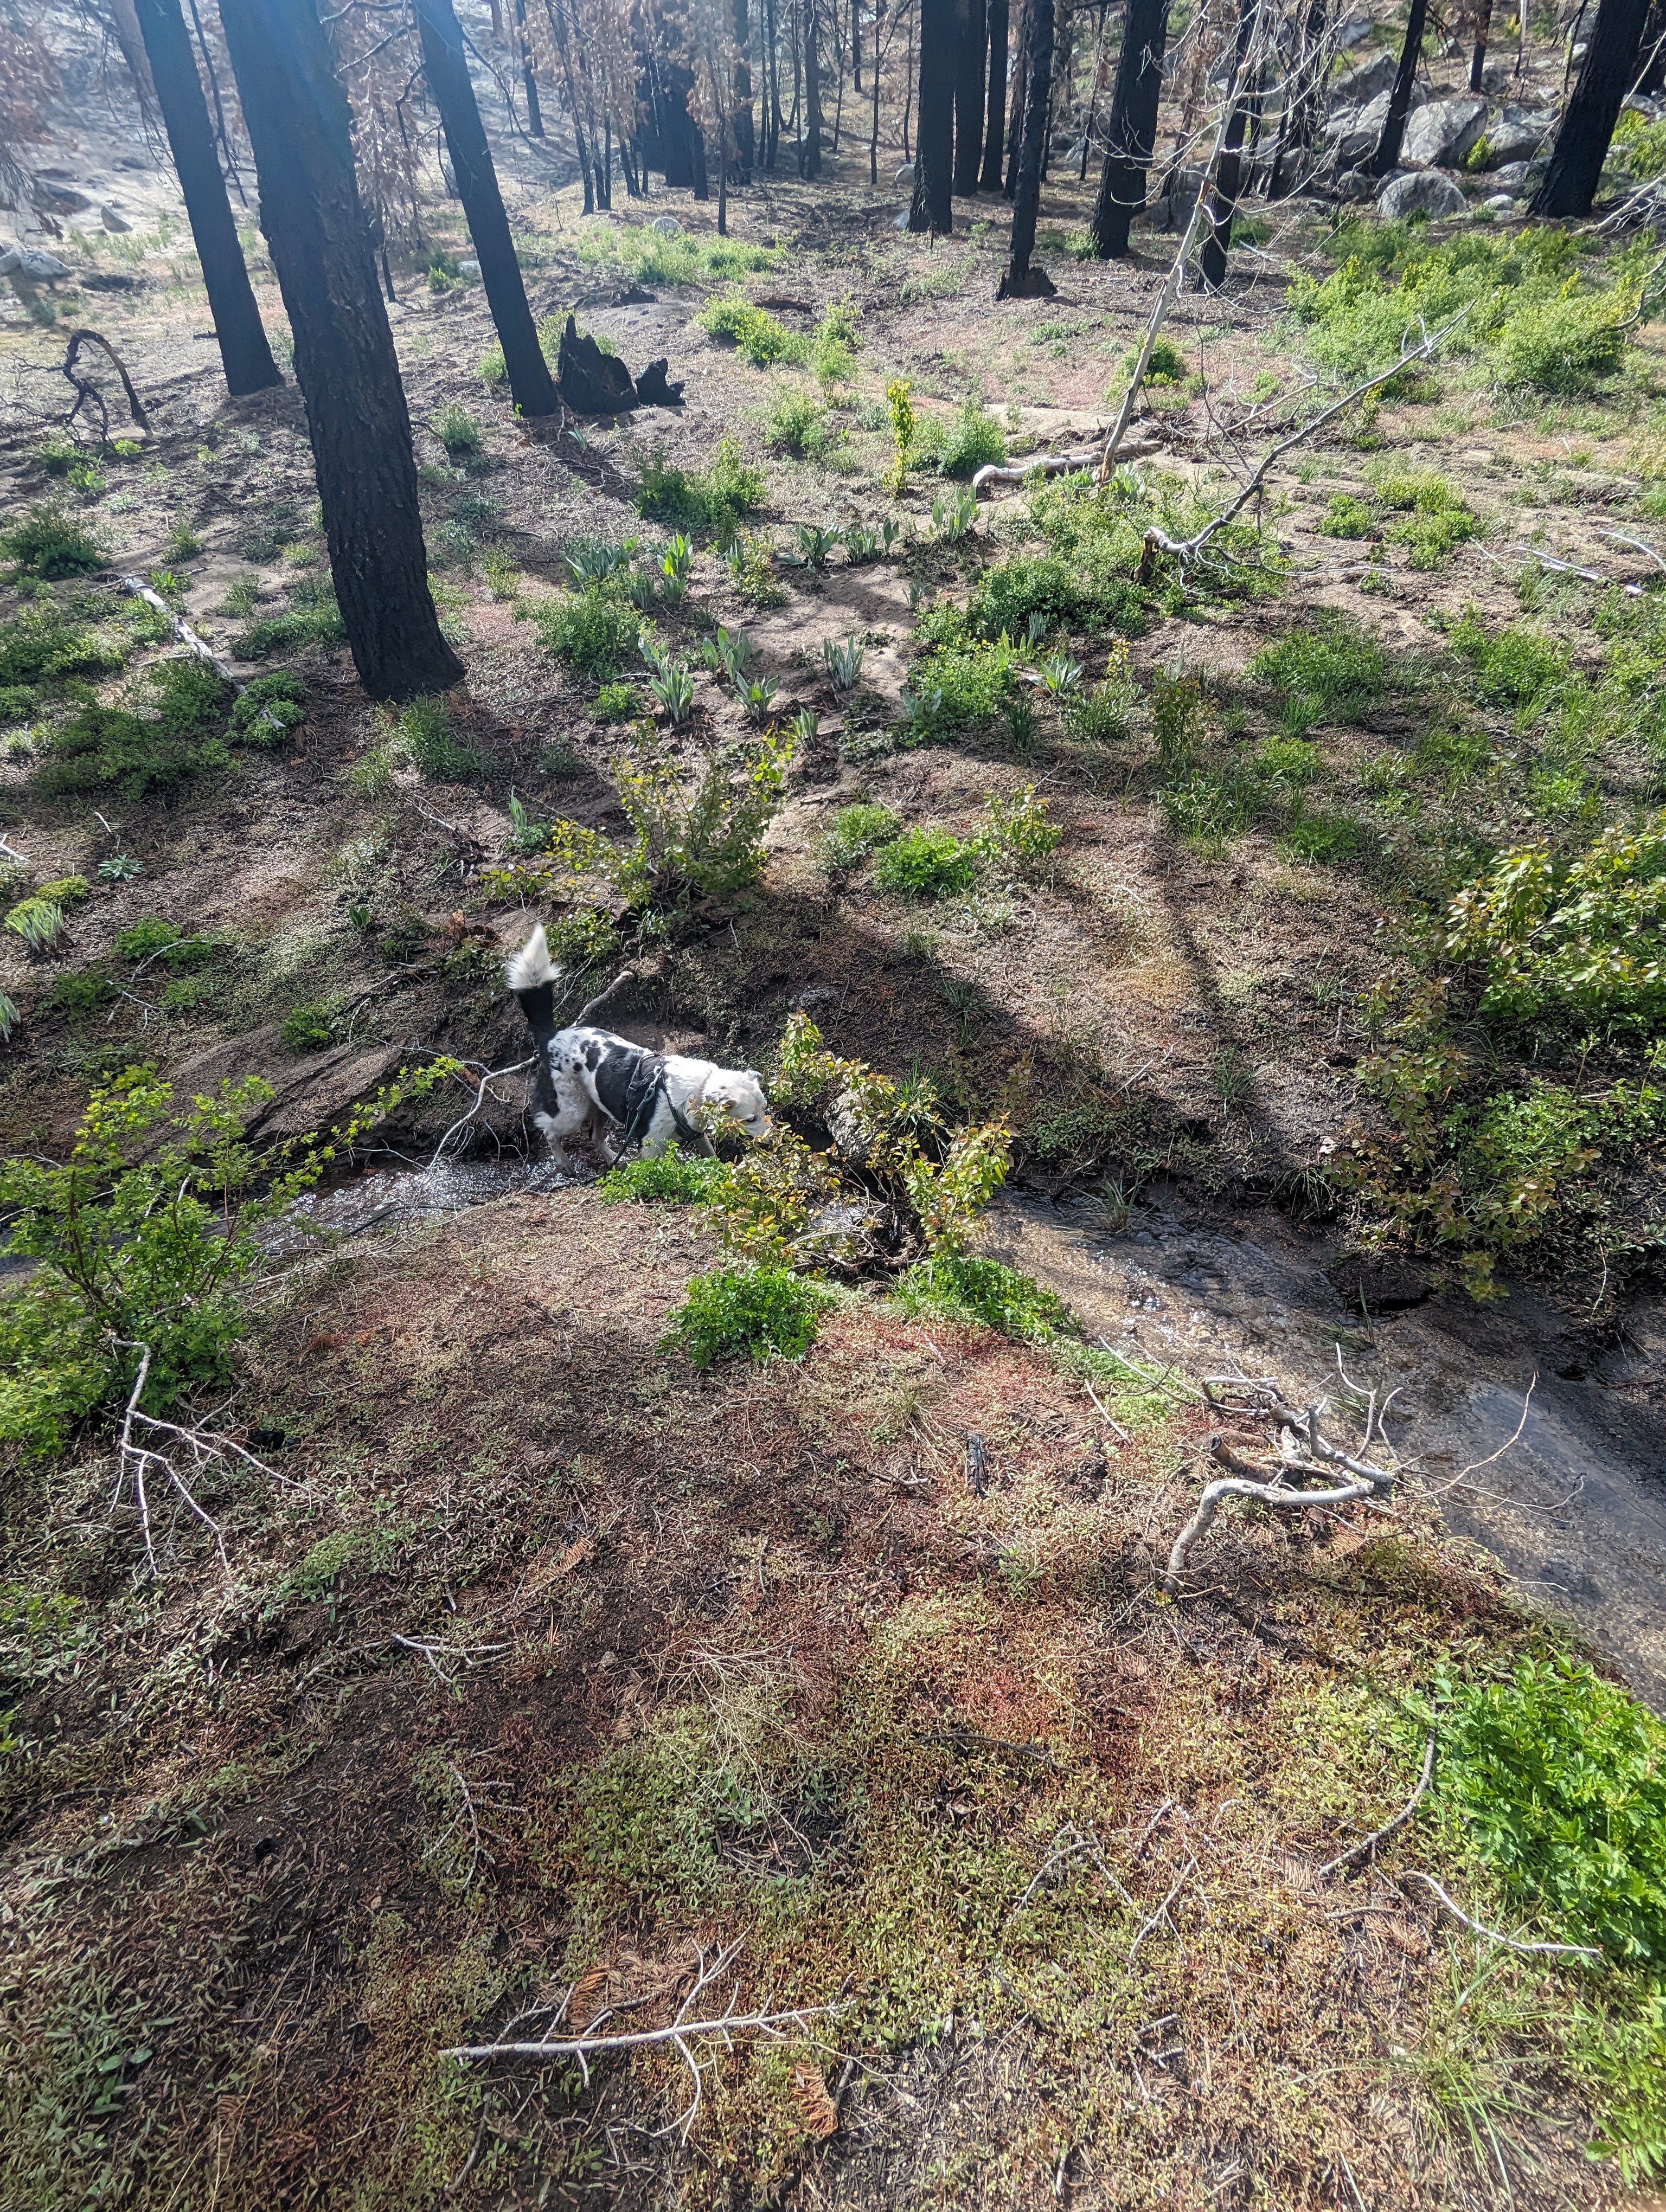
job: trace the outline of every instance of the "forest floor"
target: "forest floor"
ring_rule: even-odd
[[[1320,1870],[1411,1796],[1432,1686],[1502,1679],[1588,1647],[1451,1529],[1432,1462],[1408,1456],[1392,1513],[1222,1518],[1171,1601],[1158,1578],[1219,1422],[1196,1382],[1224,1307],[1187,1238],[1280,1234],[1329,1272],[1332,1304],[1298,1346],[1275,1313],[1245,1324],[1233,1356],[1322,1389],[1332,1346],[1376,1384],[1396,1311],[1512,1386],[1519,1366],[1554,1382],[1623,1471],[1656,1455],[1662,1121],[1646,1040],[1429,1010],[1440,916],[1500,850],[1633,829],[1660,806],[1651,539],[1666,471],[1666,362],[1652,322],[1576,394],[1501,367],[1505,339],[1410,376],[1295,451],[1231,544],[1231,558],[1134,583],[1140,532],[1206,518],[1314,374],[1335,379],[1389,279],[1418,255],[1474,248],[1493,283],[1531,289],[1513,224],[1401,233],[1374,263],[1370,215],[1344,233],[1308,201],[1257,217],[1225,294],[1188,295],[1138,426],[1140,458],[1105,501],[1082,489],[1003,495],[964,526],[932,459],[1089,442],[1174,241],[1151,228],[1127,264],[1078,261],[1088,196],[1050,181],[1039,255],[1058,287],[993,306],[1006,210],[968,203],[964,235],[910,239],[864,163],[587,218],[520,167],[511,191],[536,314],[575,312],[635,369],[665,355],[679,408],[536,435],[514,419],[477,283],[402,271],[392,311],[442,614],[468,684],[428,717],[365,701],[338,636],[295,389],[225,399],[193,264],[173,236],[77,233],[76,281],[0,320],[8,518],[57,501],[107,555],[107,569],[0,589],[7,638],[43,621],[105,656],[96,697],[155,703],[145,670],[173,647],[111,580],[144,575],[241,672],[293,668],[305,720],[267,749],[240,745],[164,787],[57,790],[41,771],[75,703],[46,677],[21,701],[0,768],[11,897],[82,878],[49,945],[0,936],[0,1142],[61,1158],[90,1091],[137,1060],[185,1091],[258,1074],[263,1139],[325,1127],[403,1066],[516,1061],[501,957],[558,908],[526,823],[616,836],[629,710],[598,719],[599,684],[550,643],[578,541],[666,543],[636,509],[660,460],[706,483],[721,440],[763,477],[727,561],[708,535],[658,630],[691,652],[718,623],[804,716],[760,882],[649,915],[616,901],[573,1005],[627,952],[654,960],[606,1017],[629,1036],[768,1068],[790,1011],[806,1007],[836,1050],[1001,1117],[1016,1165],[990,1245],[1044,1277],[1050,1222],[1085,1223],[1122,1258],[1123,1374],[1108,1415],[1059,1348],[842,1292],[803,1360],[708,1373],[660,1346],[714,1234],[675,1206],[605,1205],[584,1181],[483,1183],[465,1212],[363,1209],[350,1235],[275,1256],[256,1282],[229,1412],[269,1468],[197,1491],[217,1520],[157,1508],[157,1575],[106,1434],[8,1471],[4,1737],[7,2203],[1606,2206],[1666,2142],[1650,2072],[1662,2059],[1658,1982],[1582,1972],[1456,1930],[1402,1875],[1421,1867],[1494,1928],[1561,1930],[1482,1850],[1455,1756],[1415,1826],[1345,1879]],[[845,809],[970,839],[1032,787],[1062,838],[931,899],[886,889]],[[1442,1245],[1387,1152],[1385,1022],[1410,1052],[1462,1051],[1445,1138],[1467,1227]],[[151,421],[127,452],[64,458],[64,329],[95,323],[131,371]],[[465,2067],[441,2054],[560,2021],[599,2033],[809,2008],[774,2036],[668,2040],[624,2057]],[[426,1158],[471,1090],[457,1077],[360,1141],[321,1215],[358,1179]],[[757,368],[693,319],[737,286],[802,342],[800,362]],[[733,691],[699,665],[673,761],[757,741]],[[1065,651],[1082,672],[1056,696],[955,627],[960,610],[1006,604],[1026,667]],[[881,556],[793,566],[801,530],[899,524]],[[517,1078],[471,1133],[483,1162],[532,1152]],[[1634,264],[1596,253],[1549,270],[1557,296],[1617,297]],[[922,454],[894,497],[887,386],[906,378]],[[1666,1671],[1641,1626],[1597,1662],[1658,1698]],[[158,921],[203,945],[160,968],[122,933]],[[1566,1121],[1570,1067],[1630,1121]],[[863,642],[860,679],[839,685],[824,643]]]

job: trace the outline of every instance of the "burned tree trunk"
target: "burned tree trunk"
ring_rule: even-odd
[[[997,193],[1002,190],[1009,23],[1008,0],[988,0],[988,41],[987,121],[980,190]]]
[[[1018,10],[1017,36],[1006,123],[1006,173],[1003,189],[1005,197],[1011,200],[1015,195],[1029,79],[1029,49],[1030,9],[1029,0],[1018,0]]]
[[[199,258],[228,390],[236,397],[277,386],[283,381],[259,316],[217,157],[208,112],[179,0],[137,0],[137,16]]]
[[[1329,53],[1325,37],[1329,0],[1310,0],[1303,34],[1302,51],[1286,109],[1267,188],[1267,198],[1276,200],[1296,190],[1302,182],[1316,130],[1322,81],[1329,66]]]
[[[1420,54],[1427,10],[1427,0],[1411,0],[1409,15],[1397,71],[1377,148],[1367,166],[1371,175],[1386,176],[1397,166]]]
[[[1095,252],[1099,258],[1120,258],[1128,254],[1129,226],[1145,203],[1147,170],[1154,149],[1168,24],[1168,0],[1129,0],[1107,131],[1106,152],[1091,228]]]
[[[1601,0],[1587,51],[1556,138],[1547,171],[1528,210],[1538,217],[1581,217],[1590,210],[1620,108],[1631,86],[1648,11],[1647,0]]]
[[[1029,79],[1014,198],[1009,264],[998,289],[997,298],[1050,295],[1055,289],[1043,270],[1031,267],[1037,224],[1054,55],[1054,0],[1029,0],[1027,31]]]
[[[1474,38],[1468,80],[1469,91],[1478,94],[1482,89],[1490,31],[1493,0],[1477,0],[1474,25]]]
[[[1246,132],[1259,107],[1254,71],[1246,82],[1245,69],[1253,43],[1261,0],[1241,0],[1233,73],[1233,105],[1215,174],[1209,230],[1199,260],[1203,281],[1211,289],[1219,289],[1225,279],[1231,232],[1240,187],[1243,149]],[[1424,0],[1414,0],[1414,8]]]
[[[222,0],[221,13],[257,167],[262,222],[294,335],[295,375],[304,398],[337,602],[360,677],[373,698],[406,698],[455,686],[465,672],[441,633],[429,586],[409,413],[354,173],[347,106],[313,0]]]
[[[914,194],[908,228],[913,233],[950,233],[952,228],[952,174],[956,15],[955,0],[921,0],[919,49],[919,84]]]
[[[438,108],[492,318],[501,342],[511,393],[516,408],[527,417],[551,415],[557,406],[555,386],[538,338],[451,0],[415,0],[424,73]]]
[[[977,192],[983,140],[987,34],[984,0],[962,0],[958,28],[959,40],[954,90],[954,143],[952,191],[958,196],[972,196]]]
[[[818,15],[818,0],[805,0],[803,27],[805,84],[804,106],[805,122],[800,155],[800,174],[809,180],[818,177],[821,171],[824,120],[821,95],[821,78]]]

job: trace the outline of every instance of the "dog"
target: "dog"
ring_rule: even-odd
[[[695,1117],[702,1106],[726,1109],[748,1136],[757,1139],[769,1133],[770,1118],[760,1075],[754,1070],[728,1070],[703,1059],[660,1054],[608,1031],[587,1026],[556,1028],[553,993],[561,971],[551,957],[542,924],[506,965],[506,985],[520,1004],[532,1033],[537,1060],[534,1121],[549,1142],[552,1162],[565,1172],[569,1167],[565,1140],[588,1136],[610,1164],[636,1143],[646,1158],[659,1157],[673,1140],[708,1158],[714,1145]]]

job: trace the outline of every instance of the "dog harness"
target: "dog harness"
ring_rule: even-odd
[[[641,1145],[648,1133],[661,1099],[669,1109],[679,1139],[697,1149],[703,1148],[704,1139],[671,1097],[666,1082],[664,1054],[644,1054],[629,1079],[625,1093],[621,1150]]]

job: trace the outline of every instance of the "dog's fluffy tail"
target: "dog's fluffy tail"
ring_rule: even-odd
[[[555,1033],[554,991],[561,972],[550,957],[544,925],[538,924],[523,946],[507,963],[506,981],[508,989],[518,998],[536,1040],[540,1044]]]

